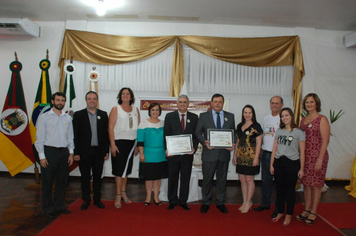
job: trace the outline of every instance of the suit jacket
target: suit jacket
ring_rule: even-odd
[[[74,151],[74,155],[78,155],[83,156],[87,155],[90,151],[92,134],[91,132],[91,128],[87,109],[85,109],[75,112],[73,119],[74,141],[75,147]],[[109,147],[108,124],[108,116],[106,112],[99,109],[97,109],[97,124],[98,146],[100,155],[103,157],[109,152]]]
[[[225,149],[213,149],[209,150],[205,145],[205,141],[207,140],[207,130],[210,128],[216,128],[213,118],[212,110],[207,112],[201,113],[198,122],[195,132],[195,135],[199,142],[203,145],[202,160],[205,161],[215,161],[219,160],[223,162],[228,162],[230,159],[231,152]],[[221,129],[234,129],[233,142],[236,143],[235,127],[235,123],[234,114],[224,111],[224,123]]]
[[[181,118],[178,111],[174,111],[167,114],[165,118],[164,125],[164,145],[166,150],[166,136],[175,135],[188,134],[192,134],[193,142],[193,147],[196,151],[197,150],[198,142],[194,134],[194,132],[198,122],[198,116],[195,114],[188,111],[187,114],[187,118],[185,130],[183,132],[181,125]],[[178,160],[182,157],[178,156],[174,156],[169,158],[171,159],[169,160]]]

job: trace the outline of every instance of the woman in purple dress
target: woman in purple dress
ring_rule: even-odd
[[[306,136],[305,161],[304,178],[303,176],[302,181],[304,188],[305,209],[301,214],[297,215],[297,220],[306,222],[306,224],[310,225],[314,224],[317,214],[317,209],[321,196],[321,190],[324,184],[328,161],[329,158],[327,150],[330,134],[330,126],[327,118],[319,113],[321,110],[321,103],[319,97],[313,93],[309,93],[303,100],[303,109],[308,112],[308,115],[302,119],[300,126],[305,132]]]

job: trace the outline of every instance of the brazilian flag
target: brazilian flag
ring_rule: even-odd
[[[39,83],[38,88],[35,99],[33,109],[30,125],[30,129],[33,149],[36,157],[36,160],[39,161],[39,159],[37,151],[34,145],[36,141],[36,130],[37,132],[36,123],[37,121],[39,116],[44,113],[50,110],[51,108],[51,95],[52,95],[49,77],[49,73],[48,71],[50,67],[51,63],[48,59],[44,59],[40,61],[39,66],[41,70],[41,77]]]

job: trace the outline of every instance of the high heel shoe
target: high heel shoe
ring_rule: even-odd
[[[305,219],[305,223],[308,225],[313,225],[315,222],[317,215],[317,213],[310,212],[310,215]],[[314,215],[315,217],[316,218],[312,219],[307,218],[311,215]]]
[[[283,227],[286,227],[290,225],[290,222],[286,223],[288,222],[284,222],[283,225]]]
[[[308,213],[304,216],[302,215],[303,213],[296,216],[296,219],[299,221],[305,221],[307,219],[311,212],[308,210],[305,209],[302,211]]]
[[[285,219],[283,223],[283,227],[285,227],[289,226],[291,222],[291,217],[293,216],[289,215],[286,215]],[[289,222],[286,221],[289,219]]]
[[[244,207],[245,203],[245,200],[242,205],[239,207],[239,211],[242,211]]]
[[[122,202],[123,200],[125,204],[129,204],[133,202],[129,199],[130,198],[125,199],[122,197],[121,196]],[[125,191],[121,191],[121,193],[125,193],[125,196],[126,194],[126,192]],[[128,196],[126,196],[126,197],[127,197]]]
[[[152,201],[158,206],[162,205],[162,201],[157,202],[154,200]]]
[[[247,213],[252,209],[252,205],[253,205],[252,201],[251,201],[249,206],[247,210],[243,209],[242,208],[241,213]]]
[[[276,217],[272,219],[273,224],[274,223],[278,223],[277,222],[284,217],[284,214],[279,213]]]
[[[118,203],[117,204],[116,199],[114,205],[116,209],[120,209],[122,207],[121,202],[121,197],[119,197],[120,202]],[[116,198],[119,198],[117,197],[122,195],[120,194],[116,194]]]
[[[145,207],[146,206],[149,206],[151,202],[151,196],[148,201],[146,201],[147,199],[147,195],[146,198],[144,202]]]

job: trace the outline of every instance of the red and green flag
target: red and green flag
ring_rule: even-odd
[[[22,68],[22,64],[17,59],[9,65],[11,71],[12,71],[10,83],[8,91],[1,116],[0,125],[0,158],[12,176],[13,176],[32,165],[35,160],[33,149],[31,143],[31,138],[25,99],[20,72]]]

